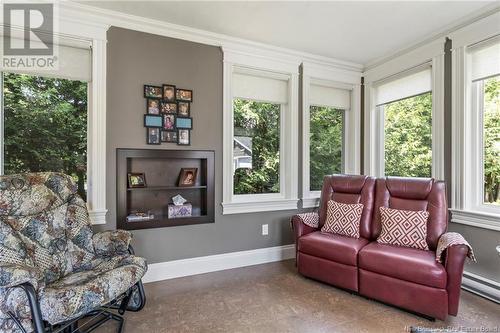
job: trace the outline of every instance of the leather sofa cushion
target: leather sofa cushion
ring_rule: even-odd
[[[363,238],[352,238],[328,233],[314,232],[299,238],[298,245],[298,251],[307,254],[347,265],[357,266],[357,257],[358,253],[369,241]]]
[[[359,253],[359,267],[366,270],[407,281],[437,288],[446,288],[447,278],[447,274],[445,269],[442,264],[435,261],[435,252],[403,247],[380,244],[376,242],[372,242],[364,247]]]

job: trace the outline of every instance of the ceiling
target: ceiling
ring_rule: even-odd
[[[459,23],[492,3],[484,1],[413,1],[391,2],[339,2],[285,1],[279,2],[257,1],[253,2],[177,1],[78,1],[89,5],[205,30],[300,51],[344,60],[366,65],[430,37]]]

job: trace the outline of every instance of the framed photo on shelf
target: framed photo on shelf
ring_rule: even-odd
[[[144,127],[153,128],[162,128],[163,126],[163,119],[162,115],[146,114],[144,116]]]
[[[175,102],[176,98],[176,86],[174,85],[163,84],[162,86],[163,92],[163,100],[167,102]]]
[[[175,128],[176,116],[173,114],[164,114],[162,115],[163,119],[163,130],[170,131],[175,130]]]
[[[161,133],[161,140],[162,142],[173,143],[177,143],[177,132],[175,131],[168,131],[162,130]]]
[[[176,89],[176,99],[179,101],[192,102],[193,100],[193,92],[192,90],[184,89]]]
[[[188,129],[177,129],[177,138],[178,136],[177,144],[180,145],[190,145],[190,130]]]
[[[147,128],[147,130],[146,135],[147,135],[146,139],[146,143],[150,145],[160,145],[161,143],[161,128]]]
[[[160,112],[160,100],[158,99],[148,98],[146,99],[147,109],[147,113],[149,114],[153,114],[158,115]]]
[[[154,98],[161,99],[163,96],[162,91],[162,87],[160,86],[148,85],[144,85],[144,97],[147,98]]]
[[[192,118],[188,117],[177,117],[176,120],[176,128],[181,129],[192,129],[193,127],[193,125]]]
[[[161,113],[170,114],[176,114],[177,112],[177,103],[176,103],[161,101],[160,104],[160,111]]]
[[[188,117],[190,116],[190,102],[185,102],[179,101],[181,102],[177,102],[177,106],[178,114],[179,116]]]
[[[197,173],[198,169],[196,168],[181,168],[180,174],[179,175],[178,186],[181,187],[187,187],[194,186],[196,182]]]
[[[128,173],[128,187],[131,188],[142,188],[146,187],[146,182],[145,173]]]

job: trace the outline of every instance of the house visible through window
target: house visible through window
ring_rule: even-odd
[[[342,173],[343,129],[344,110],[332,107],[311,105],[310,108],[310,139],[309,143],[310,149],[310,191],[317,191],[321,190],[324,176],[329,174]]]
[[[280,115],[281,105],[276,103],[260,102],[239,98],[233,100],[234,124],[233,159],[234,194],[247,194],[280,193]]]
[[[78,193],[86,199],[87,155],[87,82],[56,78],[51,78],[35,75],[7,73],[5,71],[2,75],[3,83],[3,125],[4,129],[3,138],[3,168],[4,174],[47,171],[63,172],[72,176],[78,185]]]

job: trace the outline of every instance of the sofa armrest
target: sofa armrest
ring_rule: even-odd
[[[38,287],[38,283],[40,272],[35,268],[30,266],[18,264],[8,263],[0,263],[0,288],[8,288],[18,286],[24,283],[30,283],[36,290]]]
[[[446,251],[445,263],[445,267],[447,274],[448,309],[449,314],[456,316],[458,311],[463,269],[465,260],[469,252],[468,246],[464,244],[456,244],[448,247]]]
[[[310,233],[318,230],[318,228],[315,228],[308,225],[304,223],[303,214],[297,214],[292,217],[291,222],[291,226],[293,231],[295,235],[295,240],[297,241],[300,237]],[[308,213],[310,214],[314,214],[318,215],[317,213]],[[319,215],[318,217],[319,220]]]
[[[121,230],[109,230],[94,234],[93,239],[95,253],[100,256],[108,256],[116,254],[127,254],[132,239],[132,235],[129,231]]]

